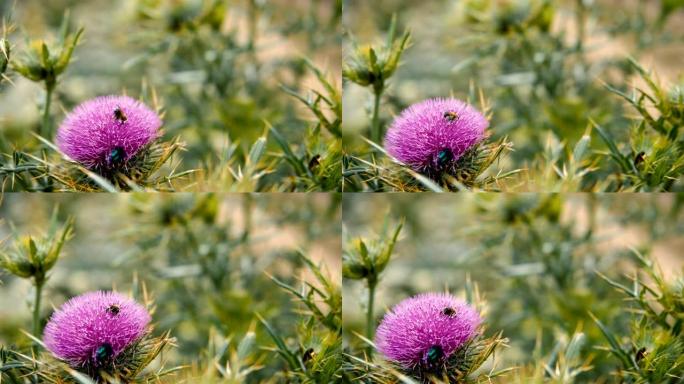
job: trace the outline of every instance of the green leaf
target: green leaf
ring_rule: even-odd
[[[610,330],[597,318],[595,316],[593,313],[589,312],[590,317],[592,318],[599,328],[607,340],[611,347],[610,351],[619,358],[625,368],[629,368],[634,369],[638,371],[639,369],[638,365],[636,365],[630,357],[629,353],[622,348],[617,340]]]
[[[80,28],[74,37],[70,39],[62,49],[61,53],[55,65],[55,74],[59,75],[65,70],[69,63],[75,48],[78,44],[81,37],[85,29]]]
[[[259,320],[262,324],[275,343],[277,347],[276,351],[286,362],[292,370],[296,370],[300,367],[296,355],[290,351],[285,342],[278,334],[270,325],[270,324],[257,313],[256,315]]]
[[[239,360],[242,361],[246,359],[254,352],[256,343],[256,336],[254,332],[248,332],[243,338],[239,344],[237,350],[237,355]]]
[[[248,158],[249,164],[253,165],[258,164],[264,152],[265,146],[267,140],[265,136],[261,136],[252,146],[250,150]]]
[[[49,68],[51,67],[50,56],[49,50],[45,42],[41,42],[41,52],[40,61],[43,68]]]

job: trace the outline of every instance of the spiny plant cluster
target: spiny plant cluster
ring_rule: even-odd
[[[115,383],[119,382],[294,383],[334,382],[340,381],[342,299],[340,283],[326,266],[313,261],[305,252],[308,242],[301,242],[302,250],[261,249],[265,234],[261,229],[264,211],[282,225],[301,229],[312,236],[335,236],[333,229],[321,225],[312,233],[307,222],[314,213],[288,204],[272,204],[271,200],[245,196],[241,205],[244,217],[236,222],[226,216],[226,202],[214,195],[154,198],[146,194],[134,194],[130,198],[115,200],[122,214],[137,228],[134,232],[120,228],[102,248],[125,246],[128,250],[108,266],[92,267],[70,256],[64,263],[56,262],[64,242],[76,233],[69,253],[92,236],[71,219],[55,213],[50,231],[41,239],[19,235],[0,251],[1,267],[11,275],[3,275],[3,291],[12,286],[14,277],[42,282],[32,299],[33,331],[23,331],[31,324],[10,322],[0,330],[3,340],[9,340],[0,353],[0,380],[12,383]],[[116,281],[133,282],[130,294],[106,292],[86,293],[68,283],[53,280],[49,285],[34,276],[70,273],[78,275],[81,270],[99,274],[104,269]],[[321,205],[317,214],[330,215],[330,222],[339,212],[332,206]],[[49,311],[45,302],[60,303],[62,296],[68,302]],[[138,277],[145,276],[145,284]]]
[[[625,204],[611,197],[511,196],[466,196],[473,204],[435,199],[417,199],[410,208],[399,199],[388,204],[391,216],[403,216],[404,240],[396,244],[398,226],[385,225],[378,236],[367,236],[363,230],[360,237],[347,236],[344,257],[345,295],[368,294],[345,318],[343,375],[350,382],[383,383],[594,383],[679,383],[684,377],[682,358],[681,270],[666,277],[651,256],[651,244],[682,235],[681,203],[674,199],[645,198],[639,206],[624,210]],[[457,309],[459,304],[423,304],[415,312],[409,302],[429,295],[425,289],[442,289],[445,284],[450,292],[459,292],[481,315],[483,332],[446,357],[465,326],[443,327],[469,312]],[[648,233],[639,248],[605,247],[613,231],[602,227],[614,225],[636,225]],[[437,231],[423,209],[454,209],[477,220],[451,228],[444,220]],[[372,214],[362,213],[363,202],[344,220],[348,225],[378,221]],[[592,217],[581,223],[566,216],[567,210],[587,210]],[[377,308],[378,291],[389,305],[385,308]],[[450,233],[447,244],[442,237],[434,231]],[[390,337],[386,327],[391,326],[395,340]],[[394,323],[404,315],[404,322]],[[420,322],[432,316],[431,322]]]
[[[43,91],[37,105],[43,117],[35,127],[3,116],[0,120],[0,181],[5,191],[94,191],[145,190],[306,191],[339,190],[341,175],[341,93],[332,73],[327,73],[305,56],[316,56],[316,62],[330,62],[335,59],[336,31],[341,12],[341,3],[323,4],[315,1],[282,11],[255,0],[230,5],[225,0],[148,2],[140,0],[123,9],[123,4],[112,4],[110,11],[117,15],[116,25],[104,25],[111,30],[127,30],[122,47],[99,31],[75,30],[68,12],[64,15],[57,39],[36,38],[22,26],[26,10],[18,2],[15,19],[6,18],[0,42],[2,63],[0,91],[8,98],[25,79],[40,85]],[[161,122],[158,134],[133,153],[127,146],[139,121],[124,105],[108,105],[97,118],[91,115],[82,118],[89,125],[68,141],[58,131],[71,131],[79,105],[94,103],[94,96],[131,94],[156,112]],[[116,73],[73,59],[93,54],[82,41],[102,43],[113,49],[120,62]],[[87,74],[102,73],[103,83],[93,83],[93,89],[77,89],[73,86]],[[108,166],[94,166],[92,159],[82,160],[76,153],[89,152],[96,145]],[[302,46],[297,55],[272,52],[271,39],[279,40],[278,44]],[[246,25],[235,25],[235,14],[247,21]],[[22,35],[34,39],[19,45]],[[309,117],[298,104],[297,98],[309,111]],[[308,11],[306,19],[291,17]]]
[[[681,50],[681,32],[667,24],[683,6],[663,3],[658,17],[648,16],[653,4],[627,5],[617,16],[612,6],[600,2],[535,0],[531,1],[467,1],[439,4],[400,1],[378,7],[356,5],[348,10],[353,15],[370,12],[388,27],[385,44],[359,45],[353,37],[345,49],[344,88],[350,95],[350,108],[361,108],[356,85],[370,89],[366,121],[355,117],[345,122],[345,156],[343,160],[343,188],[347,191],[447,191],[464,190],[527,191],[669,191],[682,189],[683,162],[681,133],[683,101],[679,84],[659,81],[655,71],[644,68],[641,58],[666,45]],[[406,114],[434,98],[451,98],[455,95],[476,106],[489,122],[486,137],[459,162],[444,144],[445,132],[440,121],[424,111],[404,130],[396,130],[406,121]],[[442,163],[453,157],[455,161],[448,167],[416,167],[411,159],[397,154],[395,137],[404,138],[402,145],[418,154],[427,150]],[[636,42],[626,52],[616,57],[607,46],[625,40]],[[458,128],[459,111],[444,107],[438,113]],[[368,33],[367,26],[350,19],[347,34]],[[448,134],[462,142],[467,138],[454,127]],[[675,64],[655,61],[659,68],[682,70]],[[398,38],[396,30],[402,26],[411,31]],[[411,137],[413,131],[419,132],[421,144]],[[603,36],[609,43],[596,41]]]
[[[151,372],[143,370],[174,340],[167,333],[156,338],[150,334],[148,309],[153,309],[153,305],[145,293],[146,300],[143,306],[118,293],[93,292],[74,298],[52,316],[43,333],[43,321],[41,315],[41,304],[49,274],[60,258],[65,241],[72,237],[74,222],[70,217],[61,225],[55,209],[47,234],[43,237],[17,236],[11,250],[0,250],[0,267],[14,276],[32,281],[35,293],[32,303],[32,333],[24,331],[25,336],[33,343],[29,352],[13,347],[0,347],[0,378],[11,383],[105,383],[157,380],[166,374],[162,371]]]
[[[368,296],[365,302],[366,334],[362,335],[345,330],[346,335],[353,339],[345,349],[343,371],[345,382],[383,383],[408,382],[426,383],[437,382],[464,382],[468,380],[490,380],[502,372],[483,373],[478,370],[506,340],[499,334],[485,337],[486,326],[481,325],[480,313],[486,310],[475,285],[469,283],[466,289],[466,300],[462,301],[449,294],[441,293],[425,293],[404,300],[386,314],[378,325],[374,306],[376,289],[380,282],[383,271],[388,268],[403,222],[390,229],[386,220],[381,236],[373,239],[362,238],[348,239],[343,258],[343,279],[365,281]],[[374,357],[377,349],[382,357]]]

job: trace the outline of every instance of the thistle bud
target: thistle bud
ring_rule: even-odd
[[[384,236],[379,239],[368,241],[360,238],[352,241],[350,248],[344,253],[343,260],[343,277],[350,279],[357,280],[366,279],[371,287],[377,283],[380,274],[384,271],[390,260],[399,234],[404,223],[399,223],[391,236]]]
[[[81,37],[83,32],[82,28],[78,30],[75,34],[68,33],[68,17],[64,18],[62,30],[63,32],[57,45],[49,45],[41,40],[35,40],[30,43],[28,48],[23,57],[13,63],[13,69],[21,75],[34,82],[44,82],[47,89],[52,89],[56,85],[58,78],[66,69],[71,59],[73,52]]]
[[[380,93],[385,86],[385,81],[391,77],[398,67],[400,58],[404,50],[407,48],[410,36],[410,32],[405,32],[401,39],[394,38],[396,20],[393,19],[386,45],[378,48],[370,46],[357,47],[343,69],[343,77],[362,86],[372,86],[375,93]]]
[[[73,228],[73,220],[69,219],[62,227],[58,234],[57,228],[56,215],[54,213],[49,232],[46,236],[39,238],[35,238],[31,236],[25,236],[17,239],[12,250],[8,252],[0,252],[0,267],[17,276],[23,278],[32,278],[37,285],[42,285],[47,278],[47,274],[54,266],[59,258],[64,243],[71,237]]]

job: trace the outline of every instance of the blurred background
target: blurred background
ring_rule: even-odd
[[[496,353],[497,369],[519,367],[520,381],[506,375],[498,382],[528,382],[520,372],[533,366],[541,367],[545,364],[558,375],[568,374],[565,381],[542,368],[536,382],[606,382],[615,365],[599,348],[607,343],[589,313],[604,321],[622,345],[631,348],[628,339],[621,336],[629,334],[630,302],[599,274],[631,287],[627,276],[633,276],[639,264],[631,247],[649,256],[659,264],[674,295],[678,295],[684,285],[684,196],[672,194],[516,194],[480,194],[434,195],[407,196],[402,194],[376,195],[345,194],[343,202],[343,222],[346,245],[358,237],[366,239],[389,239],[402,218],[405,222],[392,256],[377,285],[373,318],[376,325],[387,310],[404,299],[418,293],[447,290],[464,299],[468,278],[478,287],[485,306],[484,316],[488,337],[502,331],[509,344]],[[345,279],[343,283],[343,324],[345,348],[358,357],[366,345],[357,335],[364,334],[368,292],[363,281]],[[557,355],[577,332],[583,332],[586,338],[581,344],[581,353],[570,362],[561,360],[561,368],[555,368]],[[563,368],[586,364],[592,367],[574,380]],[[651,279],[640,272],[638,277],[650,283]],[[483,372],[491,368],[491,360]]]
[[[287,196],[183,194],[83,195],[49,195],[5,194],[0,205],[0,235],[2,252],[12,249],[13,234],[43,236],[53,210],[59,207],[58,218],[63,222],[69,215],[75,218],[74,238],[66,243],[62,257],[51,271],[44,291],[41,319],[44,323],[52,312],[51,308],[58,307],[71,297],[93,290],[115,290],[127,292],[143,282],[153,298],[156,310],[152,317],[156,334],[168,331],[177,338],[176,347],[166,352],[167,368],[180,364],[192,367],[178,376],[199,378],[204,370],[215,371],[214,358],[219,365],[223,360],[219,339],[230,338],[232,351],[250,330],[256,333],[256,346],[240,363],[244,369],[255,368],[244,382],[258,382],[282,379],[285,364],[267,349],[273,342],[257,318],[257,313],[263,317],[292,349],[309,348],[319,352],[327,334],[322,327],[311,322],[303,305],[285,290],[278,287],[270,276],[299,290],[304,281],[318,287],[322,284],[296,253],[300,251],[318,265],[334,287],[340,285],[340,196],[329,194],[292,195]],[[27,345],[29,341],[19,330],[30,330],[33,289],[29,281],[17,278],[3,271],[0,275],[0,345],[6,347]],[[325,314],[337,312],[321,301],[316,303]],[[220,382],[207,375],[204,382]]]
[[[325,158],[327,147],[334,138],[327,132],[316,132],[317,143],[308,142],[314,117],[301,103],[283,90],[281,86],[304,96],[323,87],[306,63],[308,59],[333,82],[339,84],[341,56],[340,49],[340,29],[341,5],[338,0],[210,0],[128,0],[118,1],[92,0],[82,1],[0,0],[0,18],[16,29],[8,35],[14,59],[22,58],[31,40],[42,40],[54,45],[65,12],[69,12],[72,31],[82,26],[85,32],[65,73],[59,76],[51,110],[54,128],[75,105],[95,96],[126,93],[136,98],[142,96],[149,105],[157,100],[164,113],[164,140],[179,137],[187,145],[178,170],[201,169],[200,174],[180,185],[188,189],[188,184],[208,190],[229,190],[231,177],[215,169],[228,163],[244,164],[243,157],[253,143],[267,132],[268,123],[276,127],[298,156],[311,152]],[[31,132],[37,132],[45,99],[43,87],[9,71],[7,75],[13,84],[4,81],[0,87],[0,150],[7,153],[17,148],[29,152],[40,147]],[[277,153],[258,165],[269,170],[251,189],[289,188],[285,179],[292,173],[289,165],[279,162]],[[270,140],[267,150],[276,152],[280,147]]]
[[[654,73],[662,83],[664,94],[656,97],[678,96],[684,81],[681,58],[684,53],[684,5],[681,1],[611,0],[479,0],[445,1],[380,0],[373,3],[359,0],[345,0],[343,22],[345,33],[343,48],[345,57],[351,57],[356,47],[383,46],[393,15],[397,15],[397,37],[405,30],[411,31],[410,44],[401,57],[401,64],[389,80],[380,108],[380,118],[386,128],[399,112],[411,104],[428,98],[452,96],[469,101],[483,110],[477,91],[481,89],[492,117],[489,131],[493,141],[506,137],[513,143],[513,151],[505,155],[498,169],[505,171],[523,169],[521,176],[510,183],[501,185],[503,190],[556,191],[561,188],[545,179],[544,174],[555,160],[564,159],[587,130],[590,117],[614,137],[615,142],[639,148],[637,135],[630,135],[630,117],[639,116],[623,99],[606,89],[606,83],[631,96],[633,86],[649,89],[628,60],[632,58]],[[373,99],[370,89],[344,81],[344,145],[346,152],[370,160],[371,147],[361,139],[368,136]],[[581,188],[587,188],[601,181],[610,171],[610,163],[593,159],[582,164],[595,172],[582,179]],[[606,147],[594,132],[590,147],[592,151],[607,153]],[[559,168],[570,161],[560,160]]]

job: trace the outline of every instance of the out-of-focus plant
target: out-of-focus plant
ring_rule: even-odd
[[[41,136],[50,137],[52,133],[50,121],[50,108],[51,100],[61,74],[65,72],[71,60],[75,48],[82,36],[84,29],[80,28],[73,34],[68,11],[64,16],[57,41],[51,46],[43,40],[33,40],[28,43],[28,48],[19,59],[12,62],[12,69],[22,76],[34,82],[43,83],[46,91],[43,109],[43,118],[41,128]]]
[[[366,46],[361,47],[354,45],[352,55],[347,59],[343,72],[343,77],[364,87],[370,87],[374,97],[373,107],[371,113],[370,140],[376,143],[380,142],[384,133],[380,120],[380,107],[381,99],[389,80],[396,70],[400,63],[400,57],[409,44],[410,32],[406,30],[400,39],[396,35],[396,14],[392,19],[384,46],[380,47]]]
[[[569,338],[566,334],[557,335],[558,339],[555,345],[548,356],[541,356],[542,350],[540,338],[532,354],[533,358],[532,366],[522,367],[507,377],[508,382],[514,383],[555,384],[569,384],[581,381],[582,374],[591,370],[592,368],[590,359],[582,357],[581,353],[582,349],[586,347],[586,335],[581,332],[573,333]]]
[[[592,158],[589,148],[591,140],[591,125],[575,145],[572,152],[568,153],[565,142],[561,142],[555,134],[549,133],[543,152],[536,157],[536,166],[525,173],[529,176],[528,184],[535,186],[539,190],[551,192],[571,192],[581,189],[583,178],[596,169],[597,159]],[[608,181],[603,180],[597,183],[604,188]]]
[[[602,321],[592,315],[594,321],[601,330],[609,345],[605,347],[619,362],[619,368],[615,373],[624,383],[680,383],[684,378],[684,279],[680,273],[671,283],[665,279],[659,266],[652,260],[638,251],[632,250],[639,263],[639,268],[630,278],[631,286],[614,281],[607,277],[602,277],[630,303],[632,318],[628,335],[617,333],[611,329],[607,320]]]
[[[130,204],[139,227],[134,231],[127,231],[121,235],[132,239],[149,262],[142,266],[141,273],[156,276],[165,288],[159,291],[156,311],[162,315],[164,328],[184,330],[173,334],[179,339],[179,353],[191,359],[193,368],[188,374],[188,379],[206,378],[210,382],[278,382],[282,380],[298,380],[304,382],[329,382],[335,378],[339,343],[341,300],[340,287],[318,266],[298,252],[266,251],[256,249],[272,235],[260,234],[263,216],[257,221],[254,211],[270,200],[246,195],[236,199],[241,212],[239,218],[226,218],[226,205],[218,195],[178,196],[161,201],[137,194]],[[328,216],[314,208],[299,210],[284,204],[282,217],[272,216],[284,227],[299,225],[308,230],[310,224],[318,227],[310,235],[330,234],[328,226],[320,226],[319,220],[334,220],[337,211],[334,201],[330,201],[332,212]],[[254,346],[248,351],[237,352],[234,340],[244,340],[251,331],[255,334]],[[228,349],[224,353],[206,348],[207,340],[213,340]],[[214,356],[220,369],[197,356]],[[298,309],[291,310],[292,294],[303,305]],[[141,265],[135,259],[125,258],[124,265]],[[259,316],[267,322],[261,327],[249,326],[259,322]],[[269,358],[269,349],[283,359]],[[284,289],[268,289],[274,282]],[[297,287],[300,275],[304,290]],[[273,209],[281,204],[273,202]],[[300,247],[307,249],[305,241]]]
[[[47,232],[43,237],[35,238],[29,235],[21,237],[17,236],[12,249],[0,251],[0,267],[12,274],[21,278],[31,280],[34,287],[33,312],[33,323],[32,330],[35,337],[41,337],[42,324],[40,308],[44,287],[49,277],[49,271],[55,266],[61,255],[63,245],[73,234],[74,219],[70,218],[63,223],[58,222],[58,212],[55,208]]]
[[[582,232],[576,231],[577,223],[573,220],[564,220],[563,216],[566,209],[565,200],[561,195],[548,195],[536,197],[521,197],[499,200],[481,199],[479,207],[484,215],[480,218],[495,230],[482,230],[470,240],[483,244],[478,247],[483,261],[492,260],[489,264],[495,276],[506,276],[499,287],[501,294],[489,296],[492,310],[493,326],[502,328],[506,334],[517,334],[517,341],[525,344],[521,348],[533,349],[539,334],[550,335],[560,331],[570,338],[581,326],[589,321],[588,312],[592,311],[606,314],[617,313],[619,309],[611,303],[615,295],[601,283],[601,279],[594,273],[594,269],[605,270],[623,257],[621,253],[601,254],[595,251],[598,241],[595,237],[597,223],[595,218],[588,218],[589,223]],[[506,316],[521,307],[525,307],[526,320],[535,326],[530,328],[519,322],[509,320]],[[594,330],[584,330],[587,345],[596,345],[601,336]],[[541,339],[543,356],[552,348],[554,340],[548,336]],[[597,372],[606,372],[605,358],[594,357]],[[590,360],[591,352],[585,348],[578,358],[582,361]],[[588,215],[597,215],[594,209]]]
[[[231,337],[227,338],[221,335],[215,330],[212,329],[209,334],[210,336],[206,350],[202,352],[203,356],[202,365],[193,367],[193,372],[187,375],[193,379],[203,383],[241,384],[247,381],[250,374],[263,368],[260,361],[264,359],[255,360],[257,346],[255,333],[252,331],[247,332],[243,338],[235,345]]]
[[[340,93],[308,59],[277,56],[273,58],[265,35],[272,35],[289,43],[303,35],[312,48],[328,48],[336,33],[329,29],[338,25],[342,5],[311,1],[307,18],[282,19],[289,11],[282,15],[261,1],[251,0],[240,4],[227,5],[224,1],[196,2],[189,1],[148,3],[138,2],[138,16],[148,34],[131,40],[134,45],[147,44],[143,53],[128,61],[129,68],[138,69],[141,63],[158,63],[168,71],[170,81],[165,85],[168,103],[180,106],[169,111],[168,118],[175,122],[168,132],[173,133],[182,129],[193,129],[193,137],[188,141],[186,157],[200,162],[207,172],[199,173],[207,179],[196,178],[198,187],[215,190],[253,191],[258,190],[339,190],[340,123],[337,116],[341,114]],[[304,122],[297,117],[293,99],[286,98],[286,94],[299,95],[308,69],[317,76],[325,91],[303,99],[319,121],[302,137]],[[231,14],[244,15],[245,25],[232,25]],[[329,24],[325,27],[321,15],[331,10]],[[320,28],[315,35],[307,29],[312,23]],[[310,57],[318,52],[312,50],[305,54]],[[263,135],[265,120],[269,133]],[[332,118],[324,110],[329,108],[333,113]],[[159,27],[168,33],[158,34]],[[303,142],[303,146],[292,143]]]

